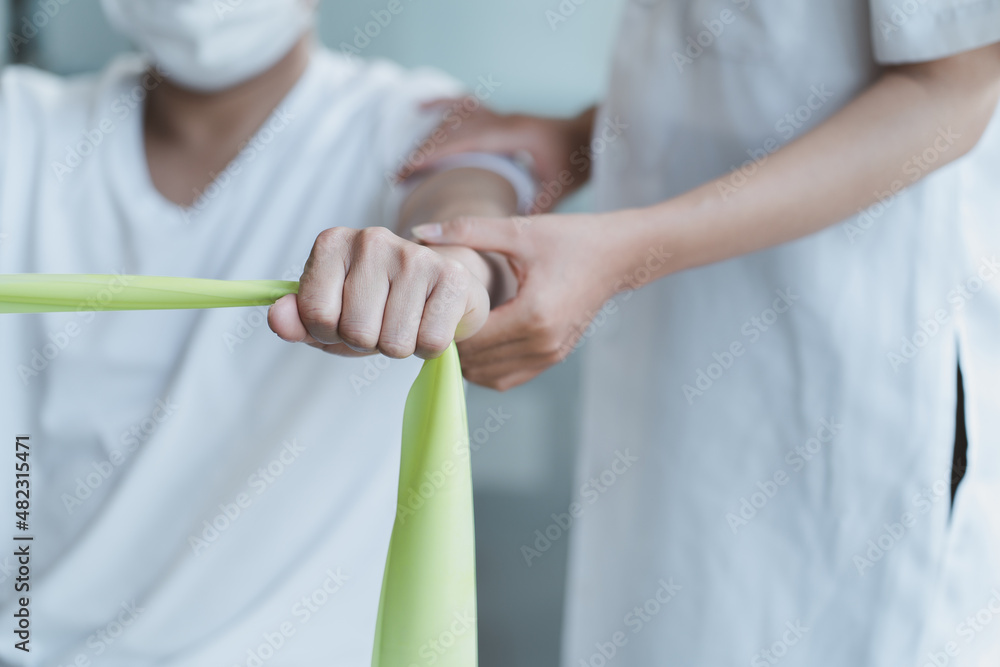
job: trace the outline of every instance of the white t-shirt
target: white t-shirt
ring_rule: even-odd
[[[584,422],[571,553],[563,665],[569,666],[766,665],[844,666],[1000,665],[1000,326],[1000,112],[974,152],[853,217],[808,238],[670,277],[615,299],[617,304],[584,341]],[[1000,41],[1000,2],[942,0],[629,0],[607,103],[598,120],[594,151],[600,150],[595,176],[602,210],[658,203],[742,166],[726,187],[743,188],[769,153],[824,121],[873,82],[884,62],[926,60]],[[951,512],[949,499],[955,424],[956,369],[960,355],[966,383],[970,465]],[[903,168],[907,185],[953,148],[954,137],[946,126]],[[638,266],[630,282],[642,285],[646,268]]]
[[[0,662],[20,665],[198,665],[369,665],[384,560],[394,515],[403,404],[420,361],[348,360],[278,340],[265,324],[266,308],[94,314],[85,305],[76,313],[0,316],[0,422],[5,443],[18,434],[31,434],[31,653],[15,651],[9,634],[0,645]],[[144,156],[141,129],[143,63],[134,56],[119,58],[98,76],[65,80],[28,68],[7,68],[0,84],[0,272],[144,274],[227,279],[297,279],[318,233],[331,226],[395,225],[384,205],[388,179],[438,119],[419,112],[420,101],[458,92],[455,82],[433,71],[406,72],[388,63],[355,64],[325,50],[316,51],[303,77],[233,163],[186,212],[164,199],[152,186]],[[9,622],[14,609],[12,556],[0,557],[0,610]],[[13,451],[8,473],[0,476],[3,514],[13,516]]]

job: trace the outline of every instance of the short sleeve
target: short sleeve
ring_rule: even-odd
[[[894,64],[935,60],[1000,41],[1000,0],[870,0],[871,28],[875,59],[881,64]]]

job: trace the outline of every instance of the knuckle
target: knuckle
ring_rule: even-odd
[[[568,356],[568,346],[560,342],[556,347],[550,350],[544,357],[545,361],[548,365],[554,365],[562,363]]]
[[[444,258],[440,264],[439,275],[439,281],[445,286],[454,290],[463,292],[468,289],[471,280],[471,276],[465,266],[457,260],[450,258]]]
[[[550,336],[553,328],[552,318],[548,308],[540,302],[536,301],[526,305],[526,328],[532,335],[546,339]]]
[[[547,361],[556,363],[562,360],[561,355],[563,355],[566,347],[566,340],[554,331],[547,331],[540,339],[542,349]]]
[[[412,355],[415,351],[415,342],[396,338],[397,339],[383,337],[379,342],[378,349],[384,356],[395,359],[403,359]]]
[[[352,230],[342,227],[333,227],[320,232],[314,245],[314,252],[318,252],[328,253],[337,251],[343,248]]]
[[[319,326],[334,329],[337,327],[339,318],[339,311],[332,305],[326,302],[313,299],[303,298],[299,298],[299,315],[301,320],[307,329],[313,328]]]
[[[378,350],[387,357],[398,359],[409,357],[416,351],[417,337],[419,320],[411,321],[409,327],[403,322],[396,322],[388,326],[384,325],[378,342]]]
[[[452,337],[445,334],[439,331],[420,333],[417,346],[422,353],[438,355],[444,352],[451,343]]]
[[[498,378],[490,381],[487,386],[496,391],[502,393],[508,392],[514,386],[512,381],[506,378]]]
[[[431,266],[438,256],[433,250],[419,245],[410,243],[403,247],[399,255],[399,263],[401,272],[408,275],[414,275],[425,272],[427,268]]]
[[[431,314],[438,315],[445,312],[464,300],[470,289],[471,283],[471,277],[465,268],[453,260],[446,260],[446,263],[440,266],[436,279],[435,296],[431,301]]]
[[[358,249],[362,252],[369,252],[382,249],[391,244],[395,236],[391,231],[384,227],[368,227],[358,231],[357,243]]]
[[[379,332],[373,327],[362,322],[354,321],[341,321],[338,332],[342,340],[349,345],[360,350],[370,351],[375,350],[379,339]]]
[[[364,240],[382,242],[395,236],[388,228],[379,226],[371,226],[359,230],[358,235]]]

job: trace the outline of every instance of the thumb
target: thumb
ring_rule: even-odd
[[[524,231],[532,222],[531,218],[515,217],[513,218],[460,218],[446,222],[425,224],[414,227],[411,232],[414,238],[429,245],[459,245],[485,252],[497,252],[508,256],[520,254],[523,241]]]
[[[455,330],[454,339],[458,342],[468,339],[481,330],[490,314],[490,300],[485,288],[472,291],[467,299],[466,310]]]

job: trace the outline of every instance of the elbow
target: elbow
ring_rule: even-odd
[[[985,82],[967,95],[963,97],[962,104],[963,109],[958,115],[959,119],[957,131],[963,135],[960,139],[958,146],[960,155],[965,155],[976,147],[986,131],[997,112],[997,106],[1000,101],[1000,70],[995,77]]]
[[[1000,96],[1000,42],[935,61],[901,66],[895,69],[922,87],[930,100],[934,100],[939,124],[950,137],[955,138],[951,153],[954,158],[961,157],[975,148],[995,115]]]

